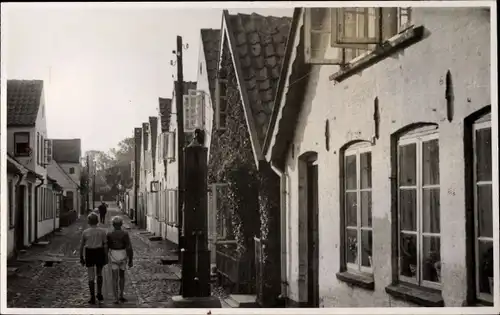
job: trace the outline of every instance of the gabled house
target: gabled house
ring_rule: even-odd
[[[165,217],[166,225],[166,238],[172,242],[178,244],[178,234],[180,221],[178,191],[178,137],[180,136],[178,132],[177,123],[176,94],[177,81],[174,81],[174,89],[172,93],[171,104],[170,118],[162,116],[162,120],[168,121],[168,129],[164,133],[162,141],[165,155],[164,159],[166,170],[165,168],[166,179],[165,184],[167,204]],[[190,91],[196,91],[196,82],[186,81],[183,87],[184,95],[187,95]],[[185,130],[184,137],[186,146],[191,141],[194,130],[191,132]]]
[[[81,200],[80,195],[80,189],[79,185],[63,168],[54,158],[48,166],[48,174],[51,178],[55,179],[61,188],[64,197],[60,209],[62,213],[65,213],[74,210],[78,212],[80,208],[80,204]]]
[[[485,7],[449,8],[314,8],[296,9],[293,19],[290,60],[285,64],[264,150],[265,157],[281,175],[282,207],[286,216],[280,229],[286,249],[282,265],[286,287],[283,293],[291,305],[326,307],[468,306],[493,305],[493,211],[499,211],[492,207],[492,120],[498,115],[491,115],[490,12]],[[356,15],[355,23],[345,24],[348,15]]]
[[[127,210],[129,214],[128,216],[132,218],[136,225],[142,227],[141,222],[141,209],[142,205],[139,196],[141,192],[142,168],[141,160],[142,156],[142,140],[143,136],[142,132],[142,128],[134,128],[134,159],[131,165],[131,173],[133,177],[133,188],[128,198],[132,200],[131,201]]]
[[[7,152],[13,156],[19,163],[38,176],[35,182],[26,183],[25,204],[29,207],[24,215],[25,225],[24,231],[26,235],[24,245],[28,244],[49,233],[54,229],[54,219],[56,214],[48,199],[52,192],[49,188],[47,177],[47,166],[52,159],[52,142],[48,139],[46,123],[46,109],[43,85],[43,80],[7,80]]]
[[[146,169],[147,167],[146,176],[146,189],[147,193],[146,197],[147,203],[147,230],[155,234],[159,234],[159,200],[159,182],[156,177],[156,172],[157,160],[156,156],[157,150],[158,126],[158,117],[153,117],[149,117],[149,129],[150,131],[148,139],[148,150],[145,151],[145,158],[147,158]]]
[[[279,185],[279,177],[273,172],[269,163],[265,160],[262,149],[273,107],[286,49],[291,20],[289,17],[279,17],[241,14],[231,15],[224,9],[222,20],[219,57],[216,84],[216,97],[209,163],[209,184],[216,186],[215,194],[211,197],[216,200],[217,220],[216,264],[218,273],[234,286],[233,293],[255,293],[259,304],[266,307],[279,305],[280,282]]]
[[[52,139],[53,153],[53,160],[57,163],[51,163],[49,166],[59,175],[55,175],[64,190],[64,200],[62,210],[65,211],[73,210],[80,211],[82,204],[81,192],[79,185],[82,171],[81,158],[81,139]],[[59,174],[61,170],[66,174]],[[62,181],[64,177],[64,182]]]
[[[147,217],[148,213],[147,194],[148,190],[147,183],[148,175],[150,168],[151,163],[150,162],[151,155],[150,154],[150,128],[149,123],[142,123],[141,132],[142,130],[141,139],[140,153],[139,160],[140,158],[139,178],[138,201],[138,213],[137,217],[140,228],[147,229]]]

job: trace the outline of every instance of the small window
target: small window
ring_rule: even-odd
[[[14,135],[15,152],[15,156],[25,157],[26,156],[30,156],[31,154],[30,141],[30,137],[29,132],[15,132]]]
[[[412,132],[399,139],[397,151],[398,168],[398,210],[399,242],[399,276],[401,281],[432,288],[439,288],[441,281],[440,202],[439,142],[437,129],[433,127]]]
[[[75,168],[74,167],[70,167],[69,170],[69,174],[75,174]]]
[[[344,189],[344,221],[345,233],[344,238],[345,264],[348,271],[372,273],[372,189],[371,160],[371,146],[364,143],[353,145],[344,152],[344,181],[343,185]]]
[[[313,64],[342,64],[347,63],[364,52],[372,50],[378,45],[411,26],[411,8],[406,7],[402,8],[358,8],[353,7],[349,8],[305,8],[305,50],[306,62]]]
[[[199,71],[200,75],[203,74],[203,70],[202,72],[203,69],[202,64],[200,61],[199,67]]]
[[[228,100],[227,93],[227,85],[228,81],[224,79],[217,79],[217,86],[216,96],[217,94],[216,103],[216,113],[215,117],[216,121],[216,129],[220,130],[224,130],[226,128],[227,120],[227,104]]]
[[[493,206],[492,201],[493,197],[492,188],[492,146],[491,123],[491,113],[480,118],[473,126],[473,135],[474,169],[473,173],[474,183],[474,203],[475,225],[476,290],[478,299],[488,301],[493,303],[493,291],[494,267],[493,250],[494,246],[493,237]]]
[[[218,239],[227,240],[232,238],[232,225],[231,216],[230,212],[228,208],[224,203],[223,196],[227,195],[228,185],[226,184],[219,183],[213,185],[212,196],[214,204],[214,209],[216,209],[216,231]]]

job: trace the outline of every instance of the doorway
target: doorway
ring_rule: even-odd
[[[319,212],[318,208],[318,166],[316,162],[308,161],[306,171],[307,175],[307,251],[308,261],[309,261],[307,274],[308,282],[308,307],[319,307],[319,244],[318,221]]]
[[[25,221],[25,200],[26,188],[24,185],[20,185],[17,187],[16,210],[16,219],[15,232],[16,246],[16,250],[20,250],[24,248]]]

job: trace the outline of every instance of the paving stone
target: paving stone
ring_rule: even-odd
[[[87,271],[79,262],[79,244],[82,230],[87,227],[84,216],[60,232],[63,235],[52,235],[46,246],[34,246],[21,255],[18,261],[9,263],[9,266],[17,268],[16,276],[7,278],[7,299],[9,307],[48,308],[86,308],[90,307],[88,303],[89,293],[87,275]],[[111,280],[111,270],[108,265],[103,269],[104,283],[103,288],[104,302],[91,307],[109,308],[129,308],[168,307],[171,297],[179,294],[180,284],[180,269],[178,265],[161,265],[160,258],[172,257],[173,245],[163,241],[152,242],[147,239],[147,234],[143,234],[140,230],[131,227],[129,231],[134,249],[134,266],[126,270],[126,277],[125,296],[129,301],[118,305],[113,304],[113,296]],[[107,215],[107,227],[109,227],[109,219],[116,215],[122,215],[125,225],[131,226],[130,219],[116,209],[110,208]],[[42,261],[58,262],[49,267],[44,267]]]

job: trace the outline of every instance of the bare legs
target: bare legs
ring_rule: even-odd
[[[125,275],[125,270],[119,269],[112,269],[112,273],[113,291],[115,299],[115,304],[119,304],[119,301],[125,302],[126,300],[124,297]]]
[[[125,299],[124,296],[125,276],[125,270],[120,269],[119,272],[120,277],[119,281],[120,293],[120,302],[121,300],[123,302],[127,300]]]

